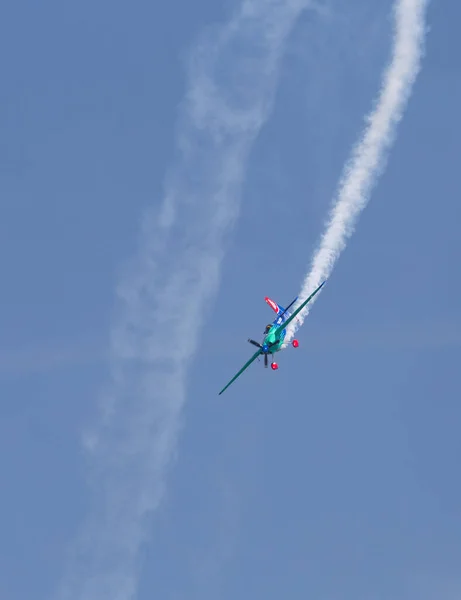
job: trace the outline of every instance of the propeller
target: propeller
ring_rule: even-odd
[[[248,339],[248,342],[252,344],[257,347],[261,348],[262,349],[263,345],[259,343],[254,340],[250,339]]]
[[[275,340],[275,341],[268,344],[261,344],[256,341],[252,339],[248,338],[248,342],[262,350],[262,354],[264,355],[264,364],[267,369],[268,365],[268,353],[270,353],[270,349],[275,345],[279,344],[279,340]]]
[[[278,344],[280,340],[276,340],[268,344],[261,344],[254,340],[249,338],[248,342],[257,347],[263,350],[264,354],[265,353],[273,346]]]

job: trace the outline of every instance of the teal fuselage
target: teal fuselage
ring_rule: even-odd
[[[277,337],[276,332],[279,326],[275,322],[266,335],[262,344],[262,353],[266,353],[264,351],[265,347],[269,347],[268,352],[272,354],[281,350],[286,334],[286,329],[282,330]],[[271,346],[269,346],[275,342],[278,342]]]

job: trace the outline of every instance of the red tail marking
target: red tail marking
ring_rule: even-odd
[[[265,300],[268,305],[274,310],[274,312],[278,314],[279,310],[279,309],[276,303],[268,297],[265,297]]]

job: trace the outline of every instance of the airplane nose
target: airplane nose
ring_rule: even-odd
[[[268,352],[268,345],[266,344],[264,344],[262,348],[263,352],[266,353]]]

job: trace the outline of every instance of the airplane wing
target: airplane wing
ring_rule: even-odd
[[[240,370],[229,382],[219,393],[218,395],[220,395],[238,378],[250,365],[261,353],[259,349],[252,357]]]
[[[285,322],[280,325],[274,333],[277,337],[288,325],[299,313],[307,304],[317,293],[321,289],[325,283],[325,280],[296,310],[290,316]]]

